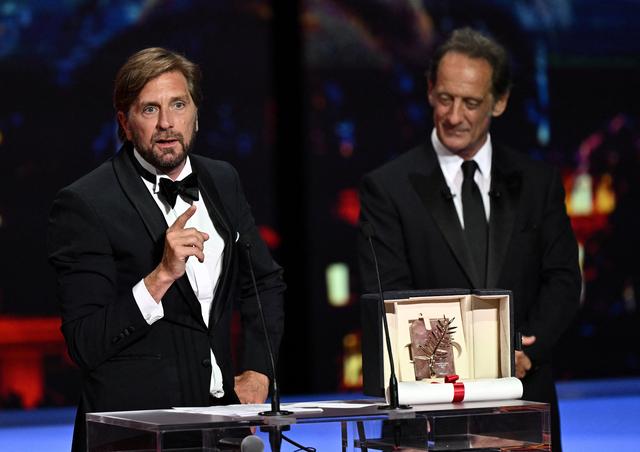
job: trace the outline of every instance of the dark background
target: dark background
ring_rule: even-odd
[[[492,137],[562,168],[568,207],[581,246],[584,283],[581,312],[558,348],[557,375],[562,380],[640,375],[637,296],[640,292],[638,259],[640,122],[640,5],[634,1],[559,0],[413,1],[407,0],[203,1],[118,1],[5,1],[0,4],[0,84],[3,100],[0,114],[0,318],[8,321],[58,316],[54,277],[46,261],[45,234],[48,212],[56,191],[109,158],[119,148],[111,96],[114,74],[128,56],[143,47],[160,45],[179,51],[202,66],[204,77],[204,94],[196,153],[230,161],[239,171],[255,216],[276,259],[285,267],[287,326],[279,364],[282,391],[288,394],[360,389],[358,282],[354,245],[358,210],[357,188],[361,175],[426,139],[431,127],[424,75],[432,50],[453,28],[468,25],[490,33],[509,48],[514,68],[514,87],[507,113],[493,124]],[[68,405],[77,402],[79,375],[63,352],[43,354],[43,395],[37,405]],[[9,382],[6,369],[16,368],[0,332],[0,407],[28,406]]]

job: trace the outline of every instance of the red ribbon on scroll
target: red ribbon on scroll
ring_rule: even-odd
[[[452,402],[460,402],[464,400],[465,391],[464,387],[464,383],[458,382],[459,376],[454,374],[455,375],[447,375],[445,378],[445,383],[452,383],[454,387],[454,394]]]

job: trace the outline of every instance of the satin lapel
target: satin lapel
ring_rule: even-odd
[[[132,162],[132,149],[125,144],[113,160],[114,171],[125,193],[140,216],[154,243],[162,250],[165,234],[168,227],[165,219],[155,201],[142,181]],[[185,274],[179,279],[175,283],[185,299],[195,319],[202,319],[200,304]],[[194,327],[205,328],[204,322],[199,322],[195,325],[192,319],[180,319]]]
[[[132,149],[125,144],[113,159],[113,165],[116,176],[124,192],[140,216],[147,230],[155,243],[158,243],[164,240],[165,233],[168,226],[165,219],[148,190],[142,181],[132,162]]]
[[[191,161],[193,169],[198,173],[199,189],[213,223],[218,233],[222,238],[225,244],[223,259],[223,265],[221,270],[219,282],[217,286],[216,293],[210,315],[209,324],[210,329],[214,327],[224,310],[224,301],[220,295],[227,292],[230,281],[229,275],[231,259],[233,255],[236,238],[235,233],[231,228],[229,219],[227,216],[213,178],[204,168],[197,156],[192,156]]]
[[[433,218],[443,236],[473,287],[482,289],[484,285],[480,282],[473,265],[470,253],[466,245],[461,225],[450,192],[431,146],[424,146],[425,160],[424,165],[416,165],[427,169],[425,173],[414,172],[409,174],[409,181],[412,186],[424,204],[427,211]]]
[[[512,237],[516,214],[520,198],[522,179],[521,171],[511,166],[505,155],[497,147],[493,153],[492,172],[492,181],[490,193],[490,203],[491,201],[489,232],[487,280],[487,287],[491,288],[497,286],[500,275],[504,265],[505,256]]]

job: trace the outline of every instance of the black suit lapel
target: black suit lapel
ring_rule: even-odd
[[[503,267],[507,250],[510,243],[521,193],[522,175],[521,171],[513,167],[506,154],[494,146],[492,166],[492,180],[490,194],[490,200],[491,204],[489,232],[487,277],[487,288],[496,287]]]
[[[440,231],[472,286],[476,288],[483,288],[484,286],[477,275],[463,233],[453,200],[439,165],[434,151],[430,145],[424,145],[422,150],[425,157],[424,161],[416,168],[425,168],[427,172],[421,173],[417,172],[409,173],[409,181],[424,204],[428,213],[432,216]]]
[[[129,144],[125,144],[113,159],[113,165],[116,176],[125,194],[129,199],[141,218],[154,243],[158,243],[164,240],[165,233],[168,226],[165,219],[145,185],[133,164],[132,148]]]
[[[140,216],[157,249],[161,251],[164,245],[165,234],[168,226],[164,217],[153,198],[144,184],[133,163],[133,151],[130,144],[125,144],[113,160],[114,172],[124,192]],[[170,314],[166,320],[175,320],[198,329],[207,328],[203,321],[198,321],[202,318],[200,304],[185,274],[174,283],[182,294],[192,312],[192,316],[172,319]],[[167,312],[171,307],[167,306]]]
[[[203,166],[197,156],[191,156],[191,163],[194,170],[198,173],[199,189],[215,228],[225,243],[223,255],[223,263],[209,319],[209,329],[213,328],[224,311],[224,301],[226,298],[223,294],[227,293],[229,289],[230,278],[228,278],[236,239],[235,233],[232,229],[214,180],[210,173],[204,170]]]

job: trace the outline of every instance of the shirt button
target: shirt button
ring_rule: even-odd
[[[205,367],[211,367],[211,360],[207,358],[208,359],[203,359],[202,361],[202,365]]]

